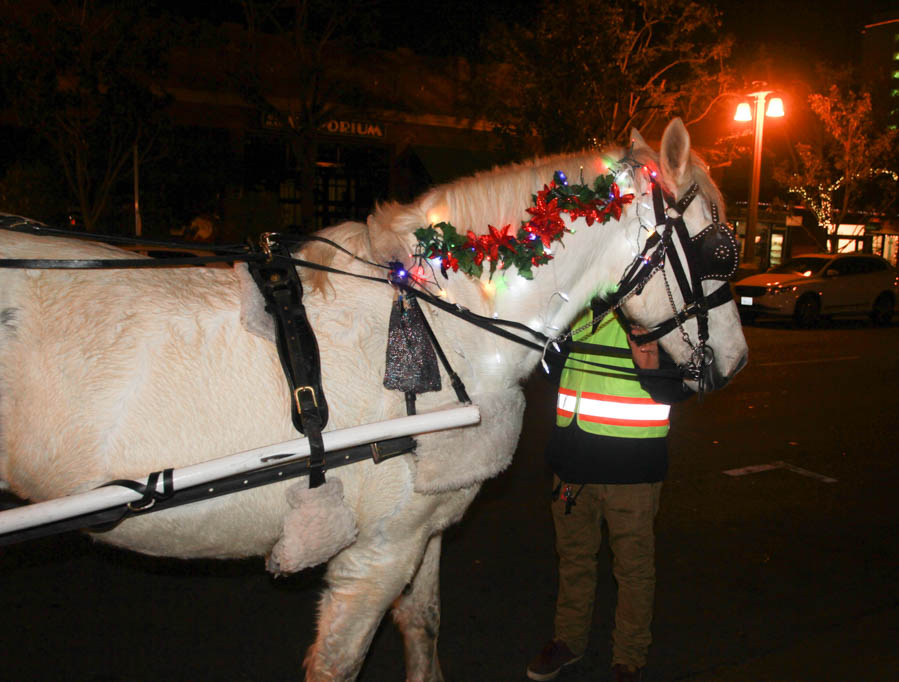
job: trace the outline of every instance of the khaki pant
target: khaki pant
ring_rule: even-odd
[[[658,508],[662,483],[640,484],[588,484],[583,487],[569,515],[565,515],[565,503],[561,495],[552,504],[559,564],[559,589],[555,618],[555,638],[565,641],[573,653],[580,654],[586,650],[593,615],[597,578],[597,556],[601,541],[601,525],[604,518],[608,524],[613,573],[618,584],[618,593],[613,640],[612,662],[641,667],[645,665],[651,638],[650,628],[653,610],[655,579],[654,552],[654,521]],[[580,489],[580,484],[571,484],[573,493]],[[560,481],[555,477],[554,486]]]

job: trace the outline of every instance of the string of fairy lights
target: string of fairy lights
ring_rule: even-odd
[[[819,224],[823,226],[827,233],[833,233],[836,228],[833,218],[833,194],[841,188],[846,180],[845,174],[829,185],[820,184],[810,192],[806,187],[795,185],[788,188],[789,192],[800,196],[805,202],[808,207],[814,214]],[[880,168],[861,173],[856,173],[851,176],[853,180],[866,177],[870,179],[879,176],[887,176],[894,181],[899,181],[899,173],[885,168]]]

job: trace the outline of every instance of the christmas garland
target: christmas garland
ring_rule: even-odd
[[[532,269],[552,260],[550,245],[569,231],[561,215],[566,212],[572,221],[582,216],[590,227],[596,222],[602,224],[613,218],[620,219],[623,207],[633,201],[634,194],[621,195],[613,173],[597,176],[592,185],[582,183],[570,185],[563,171],[556,171],[552,182],[532,196],[532,206],[527,209],[532,218],[523,222],[515,235],[511,234],[511,224],[500,229],[488,224],[489,233],[477,235],[470,230],[463,236],[455,226],[447,222],[442,222],[414,231],[419,244],[415,255],[431,259],[439,258],[441,271],[445,278],[449,270],[480,278],[486,260],[491,276],[498,269],[517,268],[520,275],[528,279],[533,277]]]

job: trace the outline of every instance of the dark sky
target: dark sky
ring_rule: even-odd
[[[813,64],[817,60],[828,60],[838,64],[852,57],[857,47],[861,30],[879,12],[899,10],[899,0],[819,0],[811,1],[769,0],[719,0],[718,4],[723,13],[724,30],[737,38],[736,54],[741,61],[750,60],[761,50],[790,55]]]
[[[715,0],[723,15],[723,30],[737,39],[734,55],[739,69],[770,56],[776,65],[780,59],[805,71],[820,60],[837,64],[851,60],[857,49],[861,28],[879,12],[899,11],[899,0]],[[422,54],[445,55],[457,54],[477,60],[482,39],[493,23],[526,24],[537,12],[543,0],[368,0],[362,4],[372,12],[367,37],[383,47],[406,46]],[[240,3],[217,0],[154,0],[154,4],[193,17],[210,16],[220,20],[241,17]],[[601,11],[595,23],[597,32],[602,30]]]
[[[750,59],[762,50],[792,53],[813,61],[820,58],[839,61],[852,50],[861,29],[878,12],[899,11],[899,0],[716,0],[716,4],[723,13],[724,31],[737,37],[737,57]],[[383,45],[404,45],[423,53],[476,55],[481,38],[493,22],[526,24],[541,5],[541,0],[369,0],[361,4],[373,11],[374,27]],[[240,3],[217,0],[154,0],[154,4],[192,17],[211,16],[221,20],[232,16],[241,17]],[[602,31],[602,18],[599,12],[595,30]],[[552,3],[566,0],[548,0]]]
[[[763,51],[799,57],[811,63],[817,60],[843,61],[854,49],[860,30],[878,12],[899,9],[899,0],[728,0],[718,0],[717,4],[723,13],[724,31],[737,39],[736,55],[740,61],[749,61]],[[382,15],[381,24],[384,40],[406,44],[420,51],[436,53],[458,50],[468,54],[477,48],[479,37],[492,20],[510,23],[526,23],[540,5],[539,0],[464,0],[444,1],[383,0],[379,3]],[[601,30],[601,17],[597,18],[597,30]]]

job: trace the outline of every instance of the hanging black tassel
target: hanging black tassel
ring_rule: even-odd
[[[386,352],[386,366],[383,384],[385,388],[416,394],[429,391],[440,391],[441,381],[437,359],[426,329],[423,314],[415,298],[399,295],[393,304],[389,323],[388,342]]]

